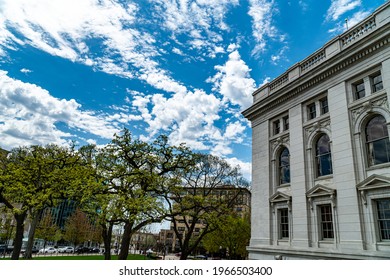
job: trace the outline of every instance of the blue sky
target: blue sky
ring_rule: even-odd
[[[380,0],[245,0],[32,0],[0,0],[0,147],[7,149],[23,145],[55,143],[63,145],[75,140],[80,146],[91,142],[102,146],[112,139],[113,134],[126,127],[136,136],[146,141],[154,140],[159,134],[167,134],[172,144],[186,143],[191,148],[223,157],[234,165],[239,164],[245,176],[250,179],[251,159],[251,124],[242,117],[241,112],[252,104],[252,91],[265,83],[277,77],[294,64],[320,48],[329,40],[345,31],[345,18],[350,27],[369,15],[386,1]]]

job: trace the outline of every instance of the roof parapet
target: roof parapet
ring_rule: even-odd
[[[320,49],[302,61],[295,64],[284,73],[258,89],[253,94],[253,103],[255,103],[274,93],[296,79],[314,69],[335,55],[348,48],[356,42],[365,37],[373,31],[390,22],[390,1],[387,2],[374,11],[375,12],[365,19],[340,35],[336,37],[327,43]]]

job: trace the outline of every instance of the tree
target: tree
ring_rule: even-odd
[[[217,230],[209,234],[204,238],[203,243],[205,249],[212,253],[216,253],[220,254],[222,249],[227,251],[230,259],[244,259],[247,255],[246,247],[249,245],[250,235],[250,222],[249,215],[242,217],[235,215],[231,215],[227,217],[227,218],[220,222]]]
[[[210,233],[218,229],[219,221],[223,220],[231,214],[234,205],[243,188],[247,187],[247,184],[241,185],[232,185],[232,183],[236,184],[246,182],[242,178],[238,167],[232,167],[225,161],[215,156],[198,154],[196,166],[190,169],[185,170],[179,174],[181,180],[179,184],[171,187],[170,191],[166,196],[166,202],[169,207],[169,217],[179,243],[181,254],[181,259],[186,259],[200,244],[203,238]],[[233,189],[230,195],[223,194],[227,185]]]
[[[192,163],[192,152],[183,145],[177,146],[169,146],[167,136],[160,136],[157,140],[150,144],[132,137],[130,131],[126,129],[119,135],[115,135],[113,140],[101,152],[99,166],[104,182],[105,189],[103,193],[108,194],[110,199],[106,200],[104,206],[100,209],[104,215],[103,224],[103,232],[107,233],[105,238],[108,238],[114,223],[123,225],[123,235],[121,241],[119,259],[127,259],[131,237],[134,233],[147,225],[156,222],[161,222],[166,215],[166,210],[162,199],[161,198],[169,189],[166,184],[172,179],[170,176],[174,171],[184,168]]]
[[[50,211],[46,211],[43,215],[38,224],[36,229],[35,236],[36,237],[44,240],[44,249],[46,246],[47,241],[56,241],[60,240],[62,236],[60,228],[56,225],[54,221]]]
[[[71,216],[69,216],[65,224],[64,233],[63,238],[67,241],[71,242],[75,247],[84,242],[90,240],[91,232],[91,223],[86,214],[78,208]]]
[[[32,225],[26,254],[31,257],[31,251],[33,242],[34,230],[38,221],[37,216],[41,214],[44,209],[48,207],[54,206],[63,198],[72,196],[80,189],[90,185],[90,181],[89,170],[84,168],[80,158],[75,151],[73,147],[68,148],[55,145],[48,145],[43,147],[39,146],[21,147],[13,149],[8,154],[0,153],[0,203],[4,203],[7,208],[11,210],[16,222],[16,232],[14,238],[14,248],[11,259],[18,259],[21,250],[25,221],[29,214],[31,215]]]

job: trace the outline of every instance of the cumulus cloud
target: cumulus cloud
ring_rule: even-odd
[[[251,180],[252,166],[251,162],[246,162],[239,159],[235,157],[230,157],[232,158],[226,158],[225,160],[232,166],[239,166],[241,170],[242,175],[250,181]]]
[[[224,101],[229,102],[235,105],[239,105],[241,109],[246,108],[251,105],[252,101],[252,94],[255,89],[255,82],[250,76],[250,72],[251,70],[242,59],[238,51],[232,45],[230,50],[233,50],[229,55],[228,61],[223,65],[218,65],[214,67],[218,72],[215,76],[208,79],[208,81],[214,84],[213,90],[218,92],[224,97]]]
[[[21,145],[54,143],[61,144],[65,143],[67,138],[73,136],[71,133],[63,131],[57,127],[57,124],[63,123],[69,128],[96,135],[96,136],[109,139],[119,130],[104,119],[107,116],[97,115],[93,112],[82,110],[81,105],[74,100],[57,99],[50,95],[48,91],[35,85],[10,78],[5,71],[0,71],[0,134],[3,135],[1,144],[4,149]]]
[[[347,12],[356,8],[357,7],[361,6],[361,0],[332,0],[331,5],[328,10],[327,12],[326,19],[335,21],[339,19],[340,16]]]

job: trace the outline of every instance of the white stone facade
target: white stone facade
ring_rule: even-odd
[[[390,3],[386,2],[369,17],[362,22],[326,44],[323,48],[292,67],[282,75],[254,92],[254,104],[242,114],[252,122],[252,234],[248,250],[250,259],[390,259],[390,157],[389,132],[390,128]],[[377,135],[378,128],[384,128],[385,139]]]

